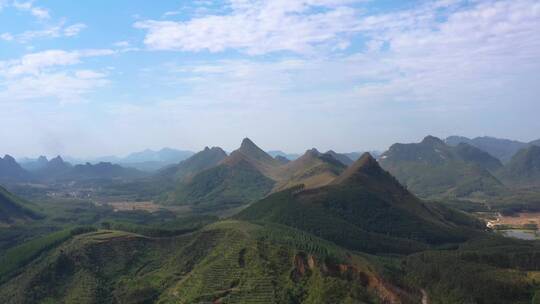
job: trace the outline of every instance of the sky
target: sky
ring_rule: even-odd
[[[458,134],[471,137],[487,135],[529,141],[540,137],[540,0],[256,0],[188,1],[104,0],[82,1],[50,0],[0,0],[0,153],[18,156],[65,155],[84,157],[125,154],[143,149],[168,147],[198,151],[205,146],[220,146],[229,151],[238,147],[243,137],[248,137],[264,149],[298,152],[314,147],[339,151],[384,150],[394,142],[415,142],[430,134],[441,137]]]

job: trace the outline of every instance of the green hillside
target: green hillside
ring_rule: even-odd
[[[210,148],[206,147],[204,150],[197,153],[176,165],[168,167],[160,171],[156,176],[160,178],[167,178],[179,181],[190,178],[194,175],[202,171],[218,165],[228,155],[220,147],[214,147]]]
[[[461,143],[465,143],[475,147],[484,151],[497,158],[505,163],[509,161],[518,151],[528,146],[528,143],[513,140],[490,137],[486,136],[482,137],[478,137],[470,139],[465,137],[457,136],[451,136],[445,139],[445,141],[448,145],[452,146],[456,146]]]
[[[211,166],[184,179],[177,182],[175,190],[167,194],[163,201],[168,204],[185,205],[193,206],[199,210],[223,209],[232,208],[260,199],[266,195],[272,190],[281,171],[282,163],[269,155],[247,138],[242,141],[240,148],[234,151],[228,156],[222,159],[217,165]],[[208,150],[200,153],[223,155],[222,153]]]
[[[343,165],[348,166],[354,163],[354,161],[345,154],[338,153],[334,152],[336,151],[330,150],[324,153],[324,154],[332,157],[342,163]]]
[[[238,303],[397,303],[529,303],[540,294],[540,243],[508,239],[485,231],[484,225],[465,214],[434,203],[423,202],[414,196],[368,154],[364,155],[327,185],[312,190],[299,186],[272,194],[246,208],[232,219],[215,222],[214,218],[182,219],[137,224],[127,221],[109,221],[101,223],[101,231],[93,227],[68,228],[18,245],[5,251],[0,258],[4,263],[0,267],[0,303]],[[200,185],[215,186],[217,199],[234,189],[242,189],[237,195],[245,195],[254,180],[262,176],[272,182],[246,160],[239,157],[195,175],[192,180],[219,168]],[[202,189],[195,197],[211,192]],[[223,181],[237,183],[223,187]]]
[[[307,151],[304,155],[290,162],[283,166],[280,179],[277,184],[275,190],[278,191],[294,186],[303,185],[307,188],[314,188],[326,185],[330,183],[345,169],[345,165],[328,153],[322,154],[315,149],[312,149]]]
[[[13,277],[6,283],[0,286],[0,302],[5,303],[208,303],[380,303],[387,301],[405,303],[418,303],[419,291],[405,289],[395,285],[378,272],[379,268],[374,262],[319,239],[288,228],[266,227],[243,222],[227,221],[211,225],[198,232],[172,238],[153,238],[124,232],[103,230],[73,237],[26,267],[22,273]]]
[[[242,142],[240,148],[232,152],[230,156],[222,161],[225,163],[235,163],[239,159],[243,159],[250,163],[251,165],[264,175],[273,180],[278,180],[280,176],[281,172],[280,168],[282,164],[280,161],[274,158],[267,153],[252,142],[249,138],[245,138]]]
[[[442,208],[427,205],[420,201],[399,184],[391,175],[384,171],[370,155],[366,154],[344,172],[330,185],[316,189],[304,190],[301,186],[271,195],[259,202],[253,204],[238,215],[237,219],[277,223],[289,226],[306,231],[350,249],[373,253],[393,252],[398,253],[408,253],[425,249],[431,244],[438,244],[464,241],[467,237],[462,224],[474,230],[479,224],[462,214]]]
[[[0,226],[5,225],[37,219],[41,217],[38,213],[32,210],[33,207],[27,202],[17,197],[9,192],[4,188],[0,186]]]
[[[502,180],[509,185],[521,187],[528,187],[540,185],[540,146],[533,145],[529,147],[518,151],[510,161],[500,170],[499,175]]]
[[[8,257],[21,265],[3,273],[0,266],[0,303],[7,303],[270,303],[420,303],[424,301],[431,303],[530,303],[539,289],[540,247],[538,243],[506,239],[480,231],[466,242],[450,246],[430,246],[413,241],[407,242],[401,238],[386,239],[388,248],[402,246],[401,255],[395,255],[395,250],[381,251],[379,257],[350,250],[310,233],[266,220],[253,222],[226,220],[209,225],[195,232],[168,237],[113,230],[100,230],[82,229],[61,231],[17,247]],[[317,233],[346,227],[342,223],[320,220]],[[380,244],[386,241],[379,236],[363,242]]]
[[[482,168],[487,170],[491,172],[498,170],[503,167],[503,165],[500,160],[492,156],[488,153],[481,150],[473,146],[463,143],[459,143],[454,149],[455,153],[462,159],[466,162],[475,164]]]
[[[428,136],[421,143],[407,144],[394,144],[380,158],[381,166],[387,170],[409,189],[414,193],[422,197],[482,197],[499,195],[505,191],[504,185],[488,171],[498,168],[498,164],[490,155],[470,146],[463,144],[456,147],[450,147],[438,138]]]
[[[175,191],[171,193],[167,199],[167,203],[171,204],[188,205],[193,205],[200,209],[213,208],[220,209],[236,206],[259,199],[271,191],[274,185],[274,181],[265,176],[260,172],[250,163],[246,159],[238,158],[235,162],[231,161],[203,171],[195,175],[187,181],[181,182],[177,187]]]

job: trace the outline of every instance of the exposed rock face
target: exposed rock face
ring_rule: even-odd
[[[331,262],[319,260],[313,255],[300,252],[294,256],[293,263],[293,269],[291,272],[291,279],[296,282],[300,281],[305,276],[310,276],[315,271],[320,271],[325,276],[339,277],[348,281],[353,281],[357,282],[364,287],[378,295],[382,303],[395,304],[403,303],[403,299],[407,299],[410,297],[407,292],[386,282],[375,274],[361,269],[352,264],[336,264]]]

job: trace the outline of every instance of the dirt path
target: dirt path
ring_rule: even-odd
[[[424,289],[421,289],[422,297],[422,302],[420,303],[425,304],[429,304],[428,294],[427,293]]]

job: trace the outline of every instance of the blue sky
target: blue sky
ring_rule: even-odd
[[[491,135],[529,141],[540,137],[540,90],[538,76],[540,62],[540,0],[435,0],[431,1],[323,0],[128,1],[0,0],[0,152],[18,156],[55,155],[91,156],[126,153],[147,148],[170,147],[195,150],[214,145],[233,150],[246,135],[264,148],[300,152],[312,147],[342,151],[385,149],[392,143],[417,141],[429,133],[441,137],[457,134],[469,136]]]

